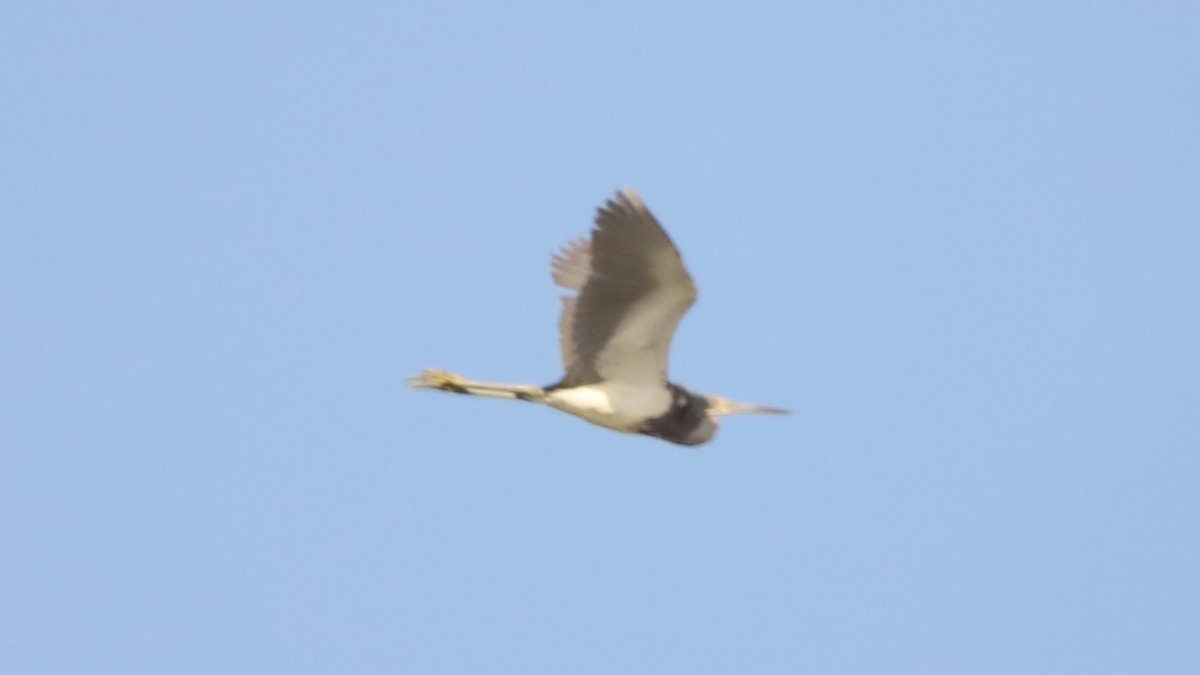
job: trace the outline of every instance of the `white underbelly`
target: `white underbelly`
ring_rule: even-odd
[[[609,382],[551,391],[547,394],[546,403],[552,407],[577,416],[595,424],[611,429],[632,433],[636,432],[641,423],[648,419],[659,417],[668,411],[672,402],[670,392],[665,388],[653,388],[621,386]]]

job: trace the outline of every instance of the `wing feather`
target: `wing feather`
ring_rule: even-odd
[[[605,380],[618,380],[641,385],[665,384],[669,347],[678,324],[697,296],[697,291],[673,242],[631,187],[617,194],[598,210],[590,240],[575,241],[554,257],[553,278],[563,288],[579,290],[578,296],[565,296],[560,323],[560,341],[566,373],[563,386],[577,386]]]

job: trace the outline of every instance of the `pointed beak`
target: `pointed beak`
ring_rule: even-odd
[[[706,414],[713,417],[721,415],[742,414],[789,414],[789,410],[781,408],[741,403],[715,396],[706,396],[709,404]]]

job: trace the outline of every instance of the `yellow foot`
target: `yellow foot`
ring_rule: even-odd
[[[468,393],[464,385],[466,381],[462,377],[445,371],[433,369],[427,369],[418,375],[408,379],[409,385],[415,388],[424,388],[464,394]]]

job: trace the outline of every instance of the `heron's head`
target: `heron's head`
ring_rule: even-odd
[[[710,442],[719,429],[719,417],[723,415],[746,413],[760,413],[779,414],[789,412],[783,409],[739,403],[721,397],[691,393],[678,385],[668,384],[674,396],[673,404],[666,414],[646,421],[638,431],[682,445],[695,446]]]
[[[740,403],[717,396],[690,394],[690,409],[702,414],[694,416],[692,422],[687,427],[686,432],[677,442],[686,445],[698,445],[709,442],[716,434],[719,429],[720,416],[735,414],[787,414],[788,410],[779,408]]]
[[[718,420],[701,411],[701,414],[694,417],[681,436],[673,441],[683,445],[696,446],[709,442],[716,434],[719,428]],[[703,397],[696,396],[696,399],[703,400]]]

